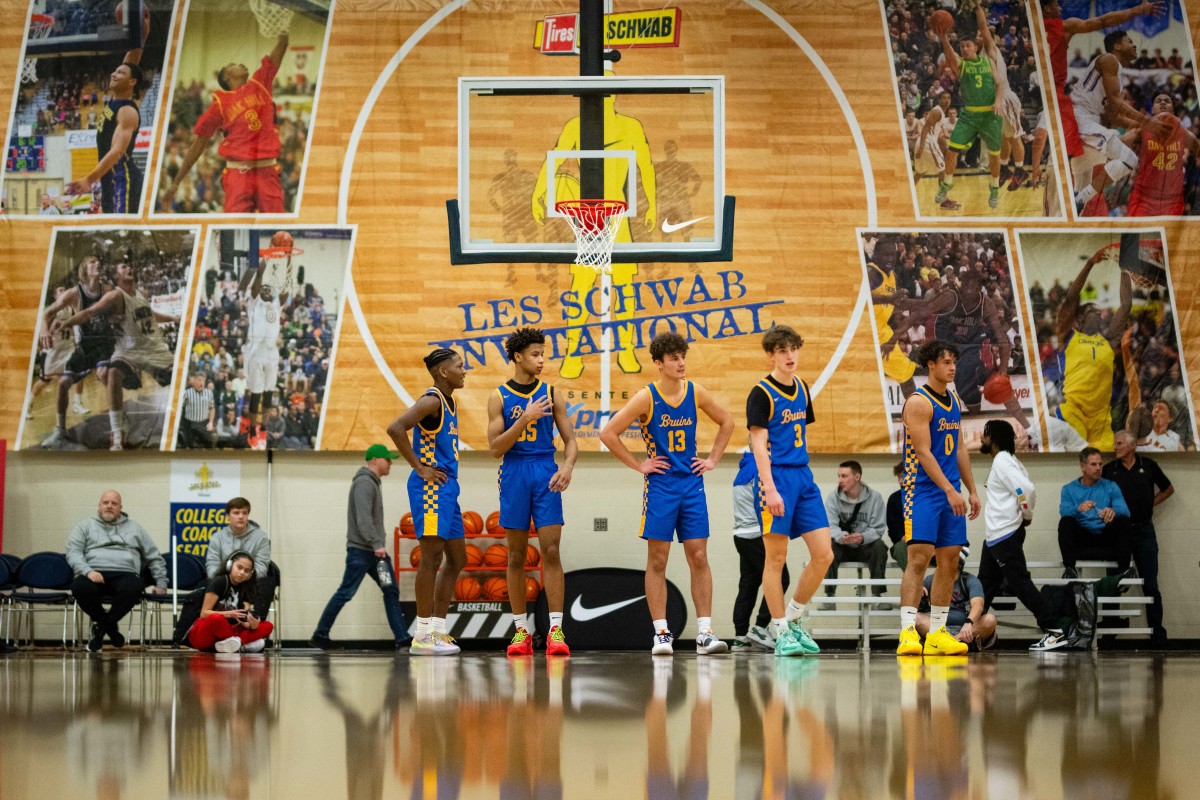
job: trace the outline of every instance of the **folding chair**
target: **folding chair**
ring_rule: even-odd
[[[34,642],[34,613],[55,610],[60,606],[63,612],[62,643],[64,648],[68,648],[68,622],[73,621],[76,611],[74,599],[69,590],[75,576],[64,554],[46,551],[32,554],[22,561],[16,578],[20,588],[10,594],[11,614],[17,615],[15,642],[21,642],[22,621],[28,634],[27,640],[31,646]],[[70,626],[72,633],[70,644],[74,643],[74,625]]]
[[[0,553],[0,638],[6,643],[10,641],[11,629],[11,594],[19,585],[16,580],[16,574],[21,562],[21,558]]]

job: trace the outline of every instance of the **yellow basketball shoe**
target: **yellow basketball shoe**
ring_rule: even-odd
[[[961,655],[966,653],[969,648],[967,644],[956,639],[943,625],[938,630],[928,634],[925,639],[924,650],[924,655]]]
[[[922,655],[922,646],[920,636],[913,624],[901,630],[899,644],[897,648],[897,655],[906,656],[918,656]]]

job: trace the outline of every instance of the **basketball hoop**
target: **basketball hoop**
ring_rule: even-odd
[[[260,258],[265,259],[284,259],[303,254],[303,249],[294,247],[268,247],[260,249]]]
[[[43,40],[49,37],[55,25],[55,17],[46,14],[32,13],[28,31],[28,41]],[[31,83],[38,81],[36,69],[37,57],[29,57],[24,60],[21,71],[21,83]]]
[[[280,35],[288,32],[294,13],[291,9],[284,8],[268,0],[248,0],[249,8],[256,18],[260,35],[266,38],[275,38]]]
[[[627,207],[627,202],[620,200],[582,199],[555,202],[555,208],[564,215],[575,235],[577,247],[576,264],[588,266],[605,274],[611,274],[611,255],[623,213]]]
[[[1121,251],[1122,247],[1119,241],[1103,248],[1102,261],[1111,263],[1129,274],[1131,282],[1134,287],[1145,291],[1149,291],[1160,285],[1166,286],[1166,264],[1162,240],[1158,238],[1142,238],[1137,241],[1136,264],[1132,258],[1132,253],[1123,259]]]

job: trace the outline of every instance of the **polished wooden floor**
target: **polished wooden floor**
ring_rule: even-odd
[[[102,654],[20,654],[0,659],[0,798],[268,798],[925,798],[1196,798],[1188,764],[1194,757],[1200,659],[1186,655],[1002,653],[926,660],[844,654],[779,660],[768,654],[658,658],[643,653],[577,654],[568,659],[510,659],[487,653],[429,660],[378,654],[250,656],[108,651]]]

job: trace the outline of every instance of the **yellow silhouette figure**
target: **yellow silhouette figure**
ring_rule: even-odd
[[[605,149],[635,151],[637,168],[647,200],[644,224],[649,231],[656,225],[656,190],[655,173],[648,142],[642,124],[636,119],[616,112],[614,95],[604,98],[603,124]],[[567,346],[559,375],[572,380],[583,372],[582,358],[577,352],[582,329],[590,318],[583,301],[596,283],[597,270],[590,266],[571,264],[571,291],[583,308],[578,317],[567,320]],[[612,281],[613,299],[610,306],[614,320],[632,319],[635,306],[631,285],[639,265],[612,263]],[[604,159],[604,199],[630,201],[625,195],[628,177],[628,162],[623,159]],[[618,365],[624,373],[637,373],[641,370],[634,347],[635,327],[631,324],[617,326]],[[538,224],[544,224],[546,219],[547,170],[544,162],[535,185],[532,200],[532,215]],[[554,150],[580,150],[580,119],[577,115],[566,123],[556,142]],[[573,191],[573,176],[558,171],[562,166],[556,165],[556,200],[579,199]],[[616,237],[617,242],[632,242],[629,217],[621,217]]]

